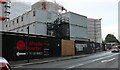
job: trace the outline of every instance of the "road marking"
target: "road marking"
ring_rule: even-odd
[[[105,57],[100,58],[92,60],[91,62],[99,61],[100,60],[111,57],[117,55],[115,54],[113,55],[112,55]],[[100,62],[105,62],[107,60],[104,60]],[[112,59],[108,61],[111,61],[115,59],[115,58]]]
[[[113,59],[105,60],[100,61],[103,63],[112,61],[116,59],[117,58],[111,58]]]
[[[90,62],[94,62],[105,58],[103,57],[101,58],[95,59]]]
[[[70,68],[75,68],[77,66],[70,66],[72,67],[67,67]]]
[[[109,62],[115,60],[115,58],[114,58],[107,60],[107,62]]]
[[[108,60],[102,60],[101,62],[103,63],[107,61]]]
[[[84,65],[85,64],[79,64],[77,65],[76,65],[68,67],[69,68],[73,68]]]
[[[81,64],[76,65],[68,67],[69,68],[73,68],[85,65],[86,64],[87,64],[101,60],[103,61],[100,62],[106,62],[114,60],[116,58],[113,58],[109,60],[102,60],[103,59],[111,57],[116,55],[115,53],[114,55],[110,55],[110,56],[103,57],[89,61],[90,62],[86,61],[88,62],[84,62]]]
[[[112,61],[116,59],[114,58],[113,58],[107,61]]]
[[[77,66],[83,66],[85,64],[80,64]]]
[[[14,66],[16,67],[11,67],[14,68],[19,68],[24,66]]]

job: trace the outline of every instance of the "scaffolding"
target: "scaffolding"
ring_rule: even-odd
[[[53,36],[54,36],[60,39],[70,40],[70,32],[69,23],[69,19],[66,17],[61,17],[57,18],[54,22],[50,23],[47,23],[47,34]]]

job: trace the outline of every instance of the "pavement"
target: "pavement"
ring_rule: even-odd
[[[38,64],[43,64],[52,62],[61,61],[67,60],[80,58],[88,56],[86,55],[88,54],[85,54],[81,55],[77,55],[73,56],[59,57],[51,57],[45,58],[35,59],[31,59],[28,64],[27,60],[15,61],[11,61],[9,62],[12,68],[13,67],[24,66]]]

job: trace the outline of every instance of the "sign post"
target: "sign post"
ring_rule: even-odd
[[[27,27],[28,33],[28,43],[26,47],[29,47],[29,26]],[[28,56],[27,61],[29,64],[29,55],[30,57],[29,53],[29,49],[27,50],[26,48],[27,52],[27,58]]]

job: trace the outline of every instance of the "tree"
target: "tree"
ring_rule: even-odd
[[[119,42],[113,34],[108,34],[105,39],[105,42],[108,43],[114,42],[119,43]]]

